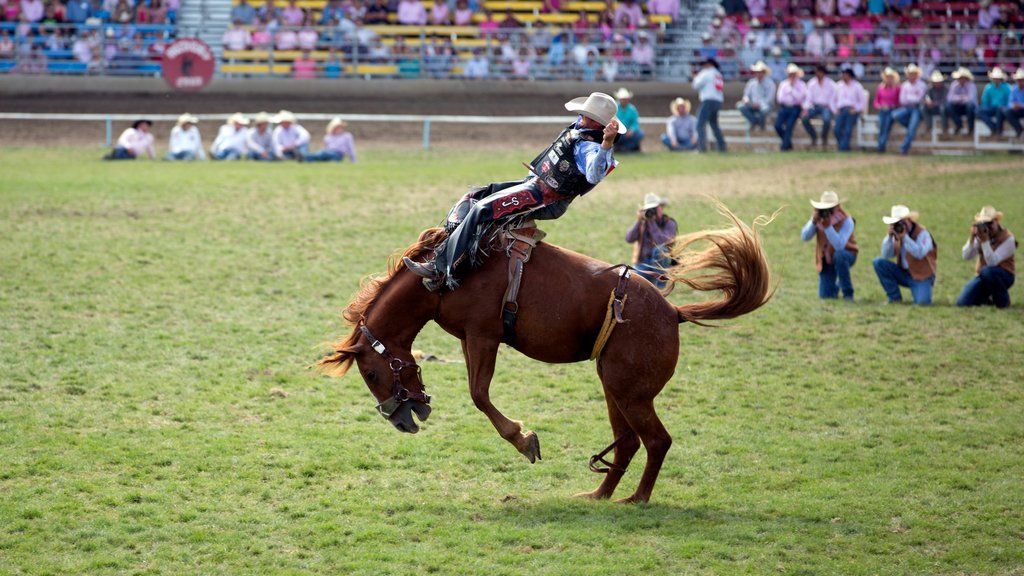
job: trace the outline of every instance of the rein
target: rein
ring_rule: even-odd
[[[360,324],[359,329],[370,344],[373,350],[383,357],[388,363],[393,373],[393,383],[392,396],[376,406],[377,411],[386,419],[390,418],[402,403],[408,400],[415,400],[429,405],[431,397],[424,392],[412,393],[401,384],[401,371],[405,368],[415,368],[416,376],[425,391],[425,386],[422,381],[420,366],[415,361],[409,362],[396,357],[372,334],[365,324]]]

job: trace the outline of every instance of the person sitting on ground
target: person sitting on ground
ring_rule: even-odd
[[[900,147],[900,153],[904,155],[908,154],[911,147],[921,120],[921,107],[928,89],[927,85],[920,79],[922,70],[916,64],[909,64],[905,70],[907,79],[900,87],[898,98],[900,106],[892,113],[892,122],[897,122],[906,127],[907,133]]]
[[[246,152],[246,141],[248,134],[247,126],[251,123],[242,113],[236,113],[227,119],[226,123],[219,128],[218,134],[211,146],[211,158],[215,160],[239,160]]]
[[[947,118],[954,122],[954,135],[959,135],[963,127],[963,119],[966,118],[968,135],[973,136],[978,100],[978,94],[977,87],[973,80],[973,75],[970,70],[964,67],[960,67],[950,75],[953,81],[948,91],[946,109]]]
[[[675,220],[664,213],[664,208],[670,201],[651,192],[644,196],[644,202],[637,211],[637,219],[625,234],[625,242],[634,244],[632,260],[637,271],[659,288],[664,288],[666,283],[662,273],[671,266],[672,260],[670,256],[671,244],[678,232],[678,226]]]
[[[1024,126],[1022,126],[1021,119],[1024,115],[1024,68],[1018,68],[1015,72],[1013,76],[1015,83],[1011,90],[1008,107],[1005,112],[1006,119],[1015,131],[1015,135],[1017,139],[1021,139],[1024,134]]]
[[[308,154],[308,145],[310,141],[310,134],[305,128],[298,124],[294,114],[286,110],[281,110],[274,118],[275,127],[272,133],[272,143],[274,155],[277,159],[299,159]]]
[[[807,94],[803,104],[803,110],[801,114],[803,127],[811,138],[812,147],[818,144],[818,135],[810,121],[819,116],[822,120],[821,145],[823,149],[827,147],[828,136],[833,120],[831,105],[836,89],[837,83],[828,76],[828,68],[823,63],[815,66],[815,77],[807,82]]]
[[[646,136],[640,126],[640,117],[636,107],[632,102],[634,94],[625,87],[620,87],[614,94],[619,103],[619,109],[617,117],[625,128],[625,132],[616,142],[614,146],[615,152],[640,152],[642,140]]]
[[[974,218],[969,237],[962,249],[963,260],[969,260],[977,256],[976,276],[965,285],[956,302],[957,306],[994,305],[998,308],[1007,308],[1010,304],[1009,290],[1015,282],[1015,254],[1017,243],[1012,233],[1003,227],[1001,222],[1003,214],[991,206],[984,206]]]
[[[463,196],[450,211],[446,221],[447,237],[434,251],[434,258],[421,264],[404,257],[403,262],[410,271],[423,278],[428,290],[435,291],[444,286],[452,290],[459,285],[453,273],[467,259],[472,267],[479,263],[478,249],[483,236],[496,226],[525,221],[555,219],[565,213],[574,199],[587,193],[600,183],[614,167],[613,146],[616,137],[626,131],[616,116],[617,108],[615,100],[607,94],[595,92],[588,96],[574,99],[565,104],[566,110],[580,114],[530,165],[531,175],[522,181],[498,183],[476,189]]]
[[[899,104],[900,82],[899,73],[891,67],[887,67],[881,73],[882,81],[877,87],[873,104],[878,113],[879,127],[877,149],[879,153],[885,153],[893,122],[893,114]]]
[[[353,136],[347,129],[347,124],[341,117],[334,117],[327,125],[324,141],[324,149],[319,152],[305,156],[304,161],[309,162],[321,162],[332,161],[339,162],[346,158],[351,162],[356,162],[356,154]]]
[[[946,114],[946,97],[948,90],[945,84],[945,78],[940,70],[934,70],[930,77],[930,81],[931,85],[926,93],[922,108],[923,121],[927,128],[931,132],[935,130],[934,119],[937,115],[941,119],[942,133],[945,134],[948,130],[948,122]]]
[[[873,260],[873,267],[890,303],[902,302],[901,286],[910,288],[913,303],[924,305],[931,304],[937,266],[937,247],[927,229],[918,222],[919,214],[902,205],[896,205],[891,208],[890,216],[882,216],[882,222],[888,225],[888,231],[881,245],[881,255]],[[895,257],[896,263],[889,260]]]
[[[663,144],[671,151],[695,150],[698,142],[696,118],[690,114],[691,103],[687,100],[680,97],[673,100],[670,105],[670,111],[671,115],[666,122],[666,132],[662,137]]]
[[[807,98],[807,87],[802,78],[805,72],[795,63],[789,63],[786,68],[787,78],[779,84],[777,92],[777,100],[779,108],[774,126],[775,130],[781,140],[780,151],[792,151],[792,137],[795,126],[801,114],[803,105]]]
[[[774,81],[769,77],[771,70],[763,61],[759,61],[749,68],[755,75],[746,83],[742,98],[738,105],[738,109],[748,122],[751,130],[758,128],[762,131],[766,130],[766,122],[771,110],[772,103],[775,99],[776,87]]]
[[[124,130],[118,139],[112,152],[105,156],[104,160],[133,160],[145,154],[151,159],[155,159],[154,136],[149,132],[153,122],[147,119],[140,119],[133,122],[131,127]]]
[[[265,112],[260,112],[255,117],[253,121],[254,126],[247,131],[245,145],[246,143],[247,158],[252,160],[273,161],[277,159],[274,153],[272,131],[269,126],[272,118]]]
[[[801,240],[805,241],[816,238],[815,263],[819,276],[819,298],[824,299],[834,299],[838,297],[841,289],[844,300],[854,300],[854,291],[850,271],[856,260],[858,249],[854,234],[855,228],[855,220],[843,210],[840,199],[835,191],[824,191],[818,201],[809,200],[814,210],[810,219],[801,231]]]
[[[184,113],[179,118],[175,126],[171,131],[169,142],[169,150],[164,159],[169,160],[205,160],[206,156],[197,124],[200,119],[188,113]]]
[[[1005,119],[1005,111],[1009,103],[1010,87],[1004,82],[1007,78],[1005,72],[998,66],[989,71],[988,75],[991,81],[982,92],[981,103],[977,116],[989,129],[993,136],[1001,136]]]

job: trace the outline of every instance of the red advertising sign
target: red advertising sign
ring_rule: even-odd
[[[165,80],[171,87],[181,91],[199,91],[209,83],[213,75],[216,65],[214,54],[210,47],[204,42],[197,38],[180,38],[167,46],[164,52],[162,62],[162,74]]]

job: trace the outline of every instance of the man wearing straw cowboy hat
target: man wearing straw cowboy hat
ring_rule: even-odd
[[[812,238],[816,238],[815,263],[819,276],[819,297],[823,299],[834,299],[838,297],[841,289],[844,300],[854,300],[854,290],[849,269],[855,264],[858,250],[854,234],[855,224],[854,219],[845,212],[841,206],[842,202],[834,191],[824,191],[818,201],[809,200],[814,210],[811,218],[801,231],[801,239],[806,242]]]
[[[792,150],[792,137],[794,129],[802,111],[802,107],[807,97],[807,88],[802,79],[804,73],[800,66],[794,63],[789,63],[786,68],[787,77],[778,85],[777,100],[779,107],[774,127],[781,140],[780,150],[785,151]]]
[[[754,75],[745,85],[743,96],[737,108],[750,124],[750,129],[759,128],[766,131],[766,122],[774,100],[776,87],[774,82],[769,76],[771,70],[763,61],[759,61],[749,68]]]
[[[688,100],[679,97],[670,102],[670,111],[671,115],[666,122],[666,130],[661,139],[664,145],[671,151],[696,150],[698,140],[697,133],[697,125],[695,117],[690,114],[691,105]]]
[[[1010,98],[1008,107],[1006,111],[1006,118],[1015,131],[1017,139],[1020,139],[1024,130],[1021,123],[1021,118],[1024,117],[1024,68],[1018,68],[1015,72],[1013,76],[1015,83],[1011,90]]]
[[[907,155],[911,147],[921,120],[921,106],[928,90],[927,85],[921,79],[921,69],[915,64],[911,63],[905,69],[907,78],[900,87],[899,96],[899,107],[892,113],[892,120],[901,124],[908,130],[900,148],[901,154]]]
[[[272,131],[270,127],[271,117],[265,112],[260,112],[254,117],[253,122],[254,126],[247,131],[246,142],[247,158],[252,160],[269,161],[275,160],[273,145]]]
[[[899,105],[900,81],[899,73],[891,67],[886,67],[881,73],[882,82],[878,86],[876,90],[873,104],[878,113],[879,128],[877,149],[881,153],[885,153],[893,122],[893,114]]]
[[[1009,105],[1010,88],[1005,82],[1007,78],[1005,72],[998,66],[992,69],[988,74],[991,81],[982,92],[981,105],[978,111],[977,116],[989,129],[992,134],[996,136],[1002,135],[1006,107]]]
[[[246,153],[246,140],[248,133],[249,120],[240,113],[234,113],[219,130],[216,138],[211,146],[211,158],[215,160],[238,160]]]
[[[937,248],[930,234],[924,226],[918,223],[919,214],[902,205],[896,205],[891,208],[890,216],[882,216],[882,222],[888,225],[888,230],[881,246],[881,255],[873,260],[873,267],[890,303],[902,302],[901,286],[910,288],[913,303],[924,305],[931,304],[933,287],[935,281],[937,260]],[[889,260],[895,257],[896,263]]]
[[[823,149],[827,147],[828,135],[832,125],[833,113],[831,106],[836,90],[836,82],[828,77],[828,68],[823,63],[815,66],[815,77],[807,82],[807,96],[804,101],[801,116],[804,129],[811,136],[812,147],[818,144],[817,133],[810,121],[820,115],[823,123],[821,145]]]
[[[971,306],[992,304],[999,308],[1007,308],[1010,304],[1009,290],[1015,282],[1015,254],[1017,243],[1012,233],[1001,225],[1003,214],[991,206],[984,206],[974,218],[969,237],[962,249],[963,260],[969,260],[977,255],[976,276],[965,285],[956,302],[957,306]]]
[[[272,119],[276,125],[272,133],[272,143],[274,156],[279,159],[293,159],[298,160],[308,154],[308,145],[310,141],[310,133],[298,123],[292,111],[282,110]]]
[[[837,83],[836,89],[831,107],[836,117],[835,134],[837,142],[837,151],[846,152],[850,151],[850,142],[856,126],[861,114],[865,112],[867,105],[867,95],[862,85],[856,80],[856,74],[853,69],[846,67],[841,70],[841,81]]]
[[[481,239],[497,226],[533,220],[555,219],[561,216],[575,198],[590,192],[614,167],[613,148],[616,138],[626,131],[616,115],[617,103],[611,96],[596,91],[588,96],[576,98],[565,103],[565,109],[579,115],[529,166],[530,174],[521,182],[496,183],[473,190],[462,197],[449,212],[445,225],[449,236],[434,249],[434,259],[420,263],[404,257],[403,262],[410,271],[422,277],[427,290],[436,291],[445,286],[451,290],[459,285],[454,275],[455,269],[467,259],[471,267],[479,263],[478,250]]]
[[[634,244],[633,259],[635,268],[660,289],[666,286],[662,274],[671,264],[671,259],[668,255],[670,244],[677,234],[678,226],[675,220],[664,213],[664,206],[669,205],[669,200],[649,192],[637,212],[637,219],[625,234],[625,242]]]
[[[356,162],[356,154],[353,135],[347,129],[347,123],[341,117],[334,117],[327,125],[324,140],[324,149],[317,153],[305,156],[304,161],[309,162],[322,162],[331,161],[340,162],[346,158],[352,163]]]
[[[620,87],[615,93],[615,97],[618,101],[619,105],[617,117],[625,128],[625,133],[614,143],[614,152],[640,152],[641,144],[645,135],[640,126],[640,118],[636,106],[632,103],[633,93],[624,87]]]
[[[946,109],[947,118],[954,122],[954,135],[958,135],[963,127],[963,118],[966,117],[967,123],[968,135],[973,135],[978,99],[977,87],[973,80],[973,75],[970,70],[964,67],[960,67],[950,75],[953,81],[948,91]]]
[[[199,119],[188,113],[184,113],[178,119],[176,125],[171,131],[169,139],[169,150],[164,160],[205,160],[206,156],[202,145],[201,138],[197,125]]]
[[[934,118],[937,116],[941,118],[942,131],[944,135],[948,128],[948,120],[945,112],[946,102],[947,88],[945,84],[945,78],[941,71],[935,69],[930,76],[930,83],[931,85],[926,93],[924,101],[922,105],[922,119],[927,128],[930,132],[934,130]]]

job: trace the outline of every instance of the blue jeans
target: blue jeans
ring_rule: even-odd
[[[624,134],[620,136],[614,146],[615,152],[622,152],[639,151],[641,142],[645,136],[645,134],[642,130],[638,129],[633,131],[633,134],[628,136]]]
[[[993,304],[998,308],[1007,308],[1010,304],[1009,290],[1015,282],[1015,275],[998,266],[987,266],[982,268],[978,275],[967,283],[964,287],[956,302],[957,306],[973,306]]]
[[[975,119],[977,108],[974,103],[947,103],[946,108],[947,118],[953,121],[956,131],[959,132],[963,126],[963,122],[962,117],[966,117],[968,132],[973,134]]]
[[[261,155],[254,151],[249,151],[246,156],[249,160],[266,161],[275,161],[274,155],[270,154],[264,159]]]
[[[907,154],[915,138],[917,129],[922,119],[922,115],[918,106],[905,106],[895,110],[892,115],[892,120],[901,124],[907,128],[907,134],[900,148],[901,154]]]
[[[673,262],[668,253],[668,250],[662,245],[654,248],[650,257],[642,260],[635,265],[635,269],[660,289],[665,287],[666,283],[662,276],[665,270],[672,266]]]
[[[836,120],[835,133],[837,141],[837,149],[840,151],[850,151],[850,142],[859,117],[859,113],[853,112],[849,112],[848,109],[841,109],[838,114]]]
[[[1005,114],[1003,108],[983,108],[977,111],[977,116],[982,122],[986,124],[993,135],[999,135],[1002,133]]]
[[[304,157],[309,154],[308,145],[301,145],[290,151],[283,152],[281,155],[281,159],[296,159],[300,156]]]
[[[822,270],[819,274],[819,297],[823,299],[833,299],[837,298],[841,289],[844,299],[852,300],[855,296],[850,273],[850,268],[856,263],[856,255],[844,249],[837,251],[833,254],[832,263],[822,262]]]
[[[913,302],[917,304],[927,305],[932,303],[932,293],[935,277],[930,277],[924,280],[915,280],[909,272],[890,260],[879,257],[873,260],[874,270],[890,302],[902,302],[901,286],[910,288]]]
[[[878,146],[878,152],[885,152],[887,147],[888,138],[893,124],[893,109],[881,109],[878,114],[879,123]]]
[[[211,152],[211,158],[215,160],[239,160],[241,157],[241,152],[235,149],[226,149],[219,152]]]
[[[112,152],[105,159],[114,160],[134,160],[135,158],[126,148],[118,146],[114,148]]]
[[[176,153],[168,152],[165,156],[164,160],[179,160],[190,161],[196,159],[196,154],[190,151],[182,151]]]
[[[1024,115],[1024,108],[1012,109],[1014,108],[1008,108],[1005,113],[1005,117],[1016,132],[1017,137],[1020,137],[1024,131],[1024,125],[1023,127],[1020,120]]]
[[[306,162],[325,162],[329,161],[340,162],[343,158],[343,154],[339,152],[331,150],[323,150],[317,153],[308,155],[304,158]]]
[[[690,140],[677,140],[677,145],[673,147],[667,134],[662,134],[661,140],[668,150],[673,151],[687,151],[696,149],[696,146]]]
[[[749,123],[751,128],[759,126],[763,129],[766,129],[766,122],[769,111],[762,109],[755,109],[746,104],[744,104],[739,107],[739,111]]]
[[[785,151],[792,149],[792,136],[797,122],[802,109],[800,106],[781,106],[779,110],[773,127],[781,139],[780,150]]]
[[[704,100],[701,104],[698,114],[697,124],[698,140],[698,151],[705,152],[707,148],[707,139],[706,128],[709,123],[716,141],[719,152],[726,152],[727,148],[726,143],[718,122],[718,115],[722,105],[722,101],[712,100]]]
[[[802,119],[802,123],[804,128],[810,136],[813,143],[817,143],[817,132],[811,123],[811,119],[821,116],[823,121],[822,136],[822,143],[826,144],[828,139],[828,135],[832,124],[833,116],[831,109],[826,106],[816,105],[809,109],[807,116]]]

